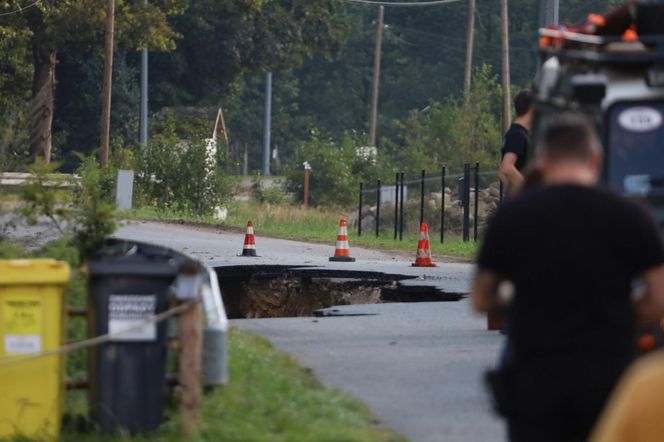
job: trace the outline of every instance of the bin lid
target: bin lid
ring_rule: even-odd
[[[69,281],[70,275],[70,268],[67,263],[50,259],[17,259],[13,260],[0,260],[0,285],[35,284],[65,284]]]
[[[132,257],[130,258],[121,258],[93,261],[88,262],[88,271],[91,277],[104,276],[143,276],[166,277],[172,278],[177,275],[178,269],[175,263],[171,260],[160,260],[154,261]]]
[[[170,249],[160,246],[140,242],[112,239],[107,242],[107,246],[99,250],[93,258],[88,262],[88,270],[91,277],[104,276],[147,276],[172,278],[177,275],[180,262],[186,257]]]

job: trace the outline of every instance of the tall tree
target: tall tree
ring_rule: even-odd
[[[33,74],[29,111],[30,153],[32,157],[43,157],[46,161],[50,160],[52,141],[51,129],[54,110],[54,94],[57,58],[58,51],[73,43],[100,47],[106,2],[102,0],[71,0],[66,2],[57,0],[42,0],[22,9],[21,0],[5,0],[5,7],[19,12],[4,17],[0,22],[0,26],[18,32],[29,32]],[[118,31],[118,42],[131,48],[147,47],[157,50],[173,49],[178,36],[168,25],[167,16],[180,12],[186,4],[186,0],[162,0],[153,2],[149,5],[126,0],[118,0],[117,5]]]
[[[151,102],[156,108],[178,104],[217,104],[220,98],[230,94],[240,74],[265,72],[298,67],[315,55],[330,55],[336,53],[343,44],[348,30],[344,19],[337,14],[341,4],[340,0],[191,0],[189,6],[183,15],[173,19],[173,28],[184,36],[174,53],[153,56],[151,80],[154,90],[151,96]]]

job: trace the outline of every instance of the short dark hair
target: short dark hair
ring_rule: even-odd
[[[516,112],[517,117],[520,117],[526,114],[530,109],[532,104],[533,96],[532,92],[528,90],[522,90],[516,94],[513,100]]]
[[[555,161],[566,160],[574,160],[587,161],[591,159],[595,153],[601,153],[600,143],[597,136],[596,130],[588,118],[580,114],[572,113],[565,113],[551,117],[548,121],[541,138],[540,147],[540,153]]]

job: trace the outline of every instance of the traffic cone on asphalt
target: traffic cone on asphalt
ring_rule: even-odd
[[[350,256],[350,252],[348,238],[346,222],[344,218],[340,219],[336,244],[335,252],[334,256],[329,258],[330,261],[352,262],[356,259]]]
[[[428,232],[427,224],[422,222],[420,230],[420,238],[418,242],[418,247],[415,261],[411,266],[420,267],[436,267],[436,264],[432,262],[431,253]]]
[[[239,256],[254,257],[258,256],[256,251],[253,224],[250,219],[247,224],[247,228],[242,253],[243,254]]]

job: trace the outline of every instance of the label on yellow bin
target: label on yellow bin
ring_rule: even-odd
[[[4,346],[5,354],[23,354],[38,353],[42,351],[42,318],[43,312],[41,299],[37,297],[20,297],[15,298],[5,298],[3,302]]]

